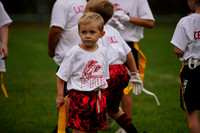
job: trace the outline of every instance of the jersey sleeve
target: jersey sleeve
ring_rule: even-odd
[[[72,71],[73,65],[73,63],[71,58],[74,57],[70,55],[70,51],[68,54],[67,53],[63,60],[61,64],[57,73],[56,74],[58,77],[67,82],[69,78],[72,74],[73,70]]]
[[[5,25],[7,25],[11,23],[13,21],[11,19],[5,10],[2,3],[0,1],[0,28],[1,28]]]
[[[156,20],[154,18],[151,10],[147,0],[138,0],[139,4],[138,3],[138,8],[139,18],[143,19],[154,20]]]
[[[188,42],[188,38],[186,34],[186,32],[182,24],[182,20],[181,22],[180,20],[176,27],[171,41],[172,44],[177,47],[184,52],[186,48],[187,44],[185,43]]]
[[[64,29],[67,22],[67,10],[69,10],[65,7],[59,4],[55,3],[55,6],[54,4],[51,16],[51,22],[50,27],[55,26],[59,27],[63,29]]]

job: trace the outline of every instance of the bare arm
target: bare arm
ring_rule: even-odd
[[[130,15],[130,22],[136,25],[148,28],[153,28],[154,24],[154,21],[152,20],[143,19],[132,17]]]
[[[52,57],[55,55],[55,48],[60,38],[62,30],[62,28],[53,26],[52,28],[51,26],[51,28],[48,35],[48,54],[51,58]]]
[[[174,50],[174,52],[178,58],[182,57],[184,53],[184,52],[177,47],[175,45]]]
[[[132,53],[133,52],[129,52],[127,55],[127,63],[131,72],[137,72],[137,69],[134,57]]]
[[[7,46],[8,40],[8,25],[4,25],[0,30],[1,33],[0,33],[2,37],[1,36],[2,40],[2,44],[0,48],[0,54],[4,53],[4,55],[2,59],[6,59],[8,56],[8,50]]]
[[[64,90],[63,91],[64,87],[64,81],[58,77],[57,78],[57,99],[56,100],[57,108],[59,111],[59,107],[64,103],[64,96],[63,92]]]

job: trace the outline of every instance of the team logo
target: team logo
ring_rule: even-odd
[[[83,70],[82,76],[80,77],[81,81],[81,88],[88,87],[92,88],[103,84],[103,73],[104,75],[103,69],[99,64],[98,66],[98,61],[92,60],[90,60],[86,65]]]
[[[85,6],[84,5],[80,5],[76,7],[73,7],[76,14],[83,13],[85,10]]]

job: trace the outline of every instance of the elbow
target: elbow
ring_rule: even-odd
[[[154,27],[154,21],[150,21],[148,25],[148,28],[151,29]]]
[[[183,56],[184,52],[178,48],[176,47],[174,47],[174,52],[178,58],[181,58]]]

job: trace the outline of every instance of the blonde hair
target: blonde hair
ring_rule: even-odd
[[[103,31],[104,27],[104,21],[102,17],[98,13],[92,12],[87,12],[89,13],[85,13],[79,20],[78,24],[78,28],[80,31],[80,25],[84,24],[88,24],[91,23],[96,25],[100,31]]]
[[[100,14],[103,18],[105,23],[109,22],[108,21],[112,16],[114,12],[114,7],[112,3],[107,0],[89,0],[88,5],[89,3],[89,9],[91,12],[95,12]]]

